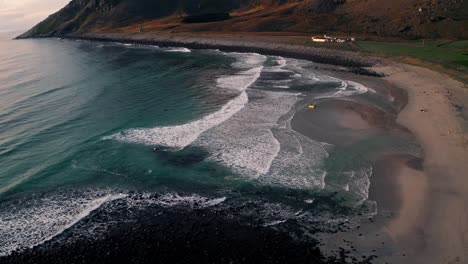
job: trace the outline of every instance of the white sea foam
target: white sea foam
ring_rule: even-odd
[[[238,215],[253,217],[261,222],[263,226],[268,227],[275,226],[275,228],[282,228],[281,224],[286,222],[289,220],[293,220],[296,224],[300,226],[305,235],[311,235],[316,232],[309,233],[308,231],[312,229],[312,231],[322,225],[326,227],[334,226],[338,227],[342,223],[348,223],[352,222],[357,224],[364,219],[374,215],[377,211],[376,204],[373,202],[366,202],[366,210],[360,211],[361,215],[353,217],[349,217],[344,215],[340,216],[328,211],[323,211],[320,213],[303,209],[299,210],[285,204],[279,203],[266,203],[263,201],[249,201],[247,206],[242,206],[242,209],[238,211],[238,213],[232,215],[232,217],[238,217]],[[303,201],[307,204],[312,204],[316,201],[313,198]],[[290,229],[286,226],[285,226],[286,230]]]
[[[219,125],[227,120],[242,109],[248,103],[248,97],[245,90],[255,82],[260,76],[263,66],[259,66],[243,71],[231,76],[221,76],[217,82],[220,88],[240,93],[238,96],[231,100],[219,110],[204,117],[186,124],[174,126],[160,127],[145,129],[132,129],[102,138],[106,140],[116,140],[125,142],[146,144],[149,145],[158,145],[180,149],[186,147],[194,141],[204,132],[215,126]],[[257,62],[259,60],[251,60]]]
[[[10,206],[1,210],[0,214],[0,256],[8,255],[14,250],[32,247],[43,243],[57,236],[106,203],[114,200],[124,198],[126,195],[120,194],[87,193],[85,196],[74,197],[66,195],[60,195],[36,200],[21,204],[21,209],[14,206]]]
[[[132,129],[104,138],[114,140],[151,145],[158,145],[176,148],[183,148],[187,146],[197,139],[200,134],[217,125],[221,124],[243,108],[248,101],[248,97],[244,90],[240,95],[230,101],[219,110],[200,119],[186,124],[175,126],[151,128],[152,129]],[[224,79],[220,82],[223,88],[234,89],[245,89],[255,81],[259,77],[261,70],[261,66],[248,74],[247,71],[242,73],[241,78],[238,79],[241,83],[237,86],[233,79]]]
[[[265,227],[278,225],[287,221],[288,220],[278,220],[274,221],[264,224],[262,225]]]
[[[226,197],[212,199],[195,194],[188,196],[182,196],[178,194],[173,193],[169,193],[162,196],[153,202],[154,203],[166,207],[183,206],[187,206],[193,208],[205,208],[215,206],[222,203],[226,200]]]
[[[174,48],[170,48],[165,50],[165,51],[170,52],[175,52],[190,53],[191,51],[190,49],[182,47],[178,48],[180,47],[176,47]]]
[[[209,159],[222,163],[247,176],[255,178],[268,172],[273,161],[280,149],[280,145],[268,128],[260,129],[253,126],[243,128],[237,124],[229,122],[206,132],[195,144],[199,146],[208,147],[212,155]]]
[[[19,208],[16,204],[3,206],[0,212],[0,256],[4,256],[8,255],[15,250],[21,250],[39,245],[52,239],[73,226],[99,208],[105,204],[115,200],[122,199],[123,204],[129,208],[136,208],[143,207],[153,204],[164,207],[172,207],[179,206],[188,207],[194,209],[200,209],[217,206],[226,201],[226,197],[212,198],[204,197],[197,194],[186,195],[182,195],[175,193],[168,193],[161,196],[154,196],[150,193],[133,196],[126,194],[110,194],[109,191],[84,191],[86,192],[66,193],[57,193],[48,197],[37,198],[22,202]],[[95,235],[93,230],[82,230],[79,234],[88,235]],[[95,223],[100,226],[106,223]]]
[[[302,189],[324,189],[327,172],[323,169],[324,161],[328,154],[321,142],[316,142],[292,130],[289,123],[294,113],[293,107],[297,100],[299,94],[288,92],[289,84],[294,78],[298,83],[313,84],[323,82],[329,85],[336,83],[336,88],[314,95],[318,98],[339,97],[365,93],[369,90],[364,85],[319,74],[310,69],[310,63],[302,61],[274,57],[276,65],[264,68],[267,57],[253,53],[222,53],[238,59],[232,66],[243,70],[236,74],[227,76],[220,76],[217,80],[217,86],[223,90],[240,94],[219,110],[200,119],[183,125],[145,129],[132,129],[104,138],[151,145],[159,145],[181,149],[191,144],[207,149],[210,154],[208,159],[224,164],[245,176],[257,179],[259,183]],[[291,72],[290,76],[280,80],[261,80],[262,71],[279,72]],[[286,92],[271,92],[264,88],[282,87]],[[262,87],[255,87],[254,83],[260,79]],[[360,179],[361,184],[365,190],[365,180]],[[351,183],[349,191],[354,191]]]
[[[287,62],[285,58],[281,57],[278,57],[276,61],[278,64],[277,68],[278,67],[281,68],[281,69],[286,66]]]
[[[218,87],[230,90],[234,90],[239,92],[243,92],[247,88],[251,86],[260,76],[260,74],[263,68],[264,67],[260,66],[244,71],[242,71],[235,75],[223,76],[217,79],[217,83]]]
[[[267,59],[267,57],[263,55],[256,53],[238,53],[232,52],[234,53],[223,53],[225,54],[232,57],[234,57],[238,60],[236,62],[232,64],[233,67],[242,69],[251,68],[257,66],[262,66]]]
[[[218,126],[214,127],[202,135],[194,143],[194,145],[209,148],[211,155],[210,159],[224,164],[230,167],[244,175],[254,178],[264,175],[269,171],[272,163],[278,154],[281,148],[280,143],[273,134],[272,129],[277,126],[277,122],[284,113],[288,112],[297,99],[297,95],[292,93],[269,92],[258,90],[249,90],[249,97],[255,98],[240,111],[226,122]]]
[[[359,199],[357,204],[360,204],[368,199],[369,195],[370,182],[370,178],[372,174],[373,170],[374,169],[370,166],[371,167],[365,167],[358,170],[353,173],[353,177],[350,180],[348,185],[349,191],[354,193],[358,198]]]
[[[300,78],[303,76],[301,74],[297,73],[296,73],[291,77],[296,78]]]
[[[183,125],[145,129],[132,129],[103,138],[106,140],[116,140],[125,142],[146,144],[147,145],[159,145],[181,149],[187,146],[197,139],[200,134],[214,126],[218,125],[228,119],[234,114],[244,107],[248,100],[247,94],[243,93],[229,102],[218,111],[193,122]]]
[[[319,75],[318,73],[308,68],[310,64],[310,62],[294,59],[287,59],[287,65],[288,69],[292,71],[294,73],[293,76],[295,78],[299,78],[303,81],[311,80],[315,82],[321,80],[325,80],[329,77],[327,76],[322,76],[318,77]]]
[[[320,143],[314,141],[292,130],[285,128],[279,128],[274,130],[274,135],[281,143],[281,150],[271,166],[269,173],[259,178],[259,181],[269,185],[286,186],[290,188],[301,189],[325,189],[325,182],[326,172],[322,169],[324,160],[329,155],[322,147]]]
[[[131,44],[127,45],[128,48],[139,49],[160,49],[160,47],[156,45],[137,44]]]
[[[325,94],[319,95],[318,94],[317,99],[320,98],[327,98],[346,97],[356,95],[363,94],[369,91],[369,89],[363,85],[355,82],[349,81],[342,81],[342,85],[334,91]]]
[[[299,79],[301,82],[306,83],[334,82],[341,85],[332,90],[323,94],[317,94],[316,99],[325,98],[349,97],[348,96],[363,94],[367,92],[371,92],[375,93],[374,90],[356,82],[343,80],[330,76],[323,75],[316,72],[310,69],[311,63],[309,62],[298,60],[293,59],[289,59],[287,64],[289,68],[294,72],[294,78]]]
[[[300,189],[324,189],[327,173],[324,169],[324,161],[329,154],[325,149],[323,143],[314,141],[292,130],[289,123],[294,113],[291,109],[297,98],[297,94],[287,93],[278,93],[266,91],[250,90],[249,97],[256,98],[228,121],[219,126],[208,131],[194,144],[209,147],[214,154],[211,158],[237,170],[243,174],[251,176],[264,184],[283,186]],[[278,60],[276,70],[286,71],[299,69],[299,73],[292,72],[292,77],[300,78],[302,82],[335,82],[340,85],[334,91],[316,95],[317,98],[350,96],[367,92],[367,88],[360,84],[348,81],[342,81],[336,78],[317,74],[298,63],[295,68],[290,68],[286,60]],[[291,82],[290,79],[272,81],[271,83]],[[365,190],[365,178],[360,178],[362,189]],[[269,82],[262,81],[261,85],[269,85]],[[285,113],[284,119],[279,118]],[[270,66],[266,71],[272,70]],[[266,135],[271,135],[269,140]],[[290,88],[284,85],[284,89]],[[276,87],[273,83],[272,87]]]
[[[265,71],[270,72],[293,72],[290,70],[285,69],[286,65],[287,67],[287,61],[285,58],[281,57],[276,57],[276,59],[274,60],[277,65],[266,68]]]

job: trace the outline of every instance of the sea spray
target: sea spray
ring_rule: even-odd
[[[3,205],[0,215],[0,256],[9,254],[15,250],[29,248],[43,243],[52,239],[80,221],[86,217],[92,212],[108,202],[126,197],[126,194],[109,194],[99,191],[85,192],[76,197],[65,193],[39,199],[32,201],[23,201],[23,208],[18,208],[13,205]]]

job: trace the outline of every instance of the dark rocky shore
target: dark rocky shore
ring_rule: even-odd
[[[217,49],[228,52],[253,52],[262,54],[307,60],[317,63],[326,64],[337,66],[348,67],[347,71],[360,75],[376,77],[384,77],[381,73],[375,72],[367,68],[375,65],[385,63],[382,59],[375,58],[368,56],[361,56],[355,52],[351,52],[293,45],[283,44],[247,39],[241,39],[229,36],[202,36],[180,34],[154,33],[87,33],[85,34],[72,34],[61,37],[65,38],[107,42],[115,42],[146,45],[156,45],[162,47],[184,47],[192,49]]]
[[[194,209],[181,207],[167,208],[152,205],[141,208],[127,208],[123,202],[117,202],[112,205],[112,210],[108,210],[109,205],[94,212],[79,223],[53,239],[34,248],[16,252],[6,257],[0,258],[0,263],[5,264],[78,263],[238,263],[345,263],[346,258],[353,263],[368,263],[375,257],[367,256],[359,259],[347,256],[350,252],[342,248],[338,256],[331,258],[324,257],[317,247],[319,242],[313,239],[295,239],[293,234],[257,224],[255,219],[228,217],[235,211],[209,208]],[[98,232],[94,235],[89,235],[99,222],[113,222],[105,228],[106,232]],[[295,222],[291,220],[282,224],[286,229],[295,230]]]

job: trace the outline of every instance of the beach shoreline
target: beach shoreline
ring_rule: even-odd
[[[398,248],[411,253],[403,253],[405,261],[411,260],[415,263],[443,263],[452,261],[462,263],[468,259],[468,208],[468,181],[459,172],[468,170],[467,164],[464,160],[468,159],[466,124],[461,124],[466,121],[453,105],[453,100],[463,103],[468,102],[468,93],[463,84],[446,75],[423,68],[370,57],[351,52],[252,41],[252,37],[241,39],[215,35],[198,37],[194,35],[148,34],[92,33],[72,37],[90,40],[113,41],[170,46],[183,46],[191,48],[207,48],[241,52],[254,52],[310,60],[317,63],[333,65],[329,70],[338,75],[342,74],[352,77],[349,72],[353,73],[360,81],[359,75],[381,77],[392,86],[398,87],[407,93],[407,102],[403,102],[396,123],[410,130],[421,144],[424,152],[422,172],[403,165],[401,158],[394,164],[396,172],[395,178],[386,180],[394,181],[394,186],[400,187],[394,194],[400,201],[398,206],[393,205],[397,212],[396,216],[383,226]],[[395,256],[388,259],[402,262],[401,256]],[[430,208],[432,203],[438,204],[438,211]],[[452,221],[443,215],[455,215]],[[402,186],[415,186],[416,191]],[[415,192],[419,203],[411,202],[415,197]],[[444,192],[440,192],[439,188],[444,188]],[[414,241],[414,237],[418,237],[418,241]],[[435,197],[442,199],[437,202]],[[455,93],[455,98],[449,98]]]
[[[324,71],[317,69],[321,73],[342,79],[360,83],[374,90],[383,97],[392,98],[392,108],[383,109],[374,103],[355,96],[340,98],[333,98],[314,100],[313,95],[311,98],[305,97],[296,108],[303,109],[297,111],[291,123],[293,129],[302,134],[314,140],[329,143],[338,148],[347,148],[368,138],[380,135],[390,131],[394,134],[400,134],[411,141],[415,141],[414,137],[408,129],[397,122],[397,117],[401,110],[405,108],[408,102],[407,94],[404,90],[381,78],[358,75],[348,72],[337,72],[329,69]],[[410,165],[422,161],[419,150],[389,150],[375,152],[372,157],[367,157],[372,164],[373,170],[370,180],[368,200],[377,202],[377,214],[363,221],[352,230],[335,235],[320,236],[326,241],[326,246],[321,248],[326,252],[332,252],[335,247],[343,247],[356,257],[360,254],[375,254],[379,257],[376,263],[404,263],[407,258],[407,250],[396,243],[391,233],[387,232],[389,226],[398,219],[400,210],[410,215],[418,204],[410,208],[403,203],[400,189],[404,187],[401,170],[408,170],[412,171]],[[313,101],[317,102],[317,109],[313,111],[304,110],[304,105]],[[353,247],[339,241],[352,241]]]
[[[377,198],[389,211],[396,211],[395,216],[378,223],[382,225],[382,231],[392,239],[394,246],[404,253],[397,256],[388,256],[385,260],[407,263],[465,263],[468,259],[468,181],[463,172],[468,170],[468,139],[462,114],[453,104],[453,95],[466,106],[468,94],[463,84],[456,81],[447,76],[427,69],[361,55],[357,53],[280,44],[276,44],[233,39],[228,36],[206,38],[180,34],[176,35],[106,33],[91,33],[65,37],[78,39],[193,48],[198,49],[219,49],[224,51],[253,52],[309,60],[319,63],[334,65],[327,70],[360,81],[367,78],[386,77],[379,79],[379,83],[386,82],[405,91],[408,97],[406,103],[403,95],[396,95],[401,102],[401,112],[395,113],[396,124],[408,129],[417,139],[424,149],[423,162],[407,156],[386,156],[376,158],[374,175],[378,180],[371,179],[371,196]],[[358,122],[359,118],[352,111],[347,113],[347,120],[354,120],[348,126],[359,124],[361,129],[367,124]],[[392,187],[399,190],[387,190]],[[380,188],[375,188],[376,183]]]
[[[387,231],[399,245],[412,253],[408,258],[412,263],[467,263],[468,243],[468,180],[465,173],[468,169],[467,134],[464,128],[466,120],[453,104],[451,94],[457,94],[457,100],[462,101],[466,106],[467,98],[467,91],[462,84],[444,75],[425,68],[395,63],[388,66],[379,66],[372,68],[377,71],[383,72],[387,75],[385,79],[406,90],[408,94],[408,104],[398,116],[398,122],[409,129],[423,146],[424,154],[421,172],[408,167],[400,169],[397,175],[398,184],[402,186],[399,197],[402,201],[402,208],[398,217],[387,226]]]
[[[192,34],[144,33],[86,33],[84,34],[74,34],[63,36],[63,38],[107,42],[115,42],[146,45],[154,45],[162,47],[184,47],[192,49],[217,49],[228,52],[251,52],[275,56],[280,56],[298,59],[309,60],[318,63],[341,66],[351,68],[354,73],[358,74],[381,77],[383,77],[367,68],[380,63],[384,63],[382,59],[366,56],[358,56],[353,52],[301,46],[302,45],[292,45],[267,41],[256,41],[254,37],[248,37],[224,35],[216,35],[206,34],[202,35]]]

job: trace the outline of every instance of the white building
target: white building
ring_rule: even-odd
[[[348,42],[354,42],[355,40],[355,38],[338,38],[332,37],[325,35],[323,37],[315,36],[310,39],[314,42],[318,42],[322,43],[329,42],[343,43]]]

